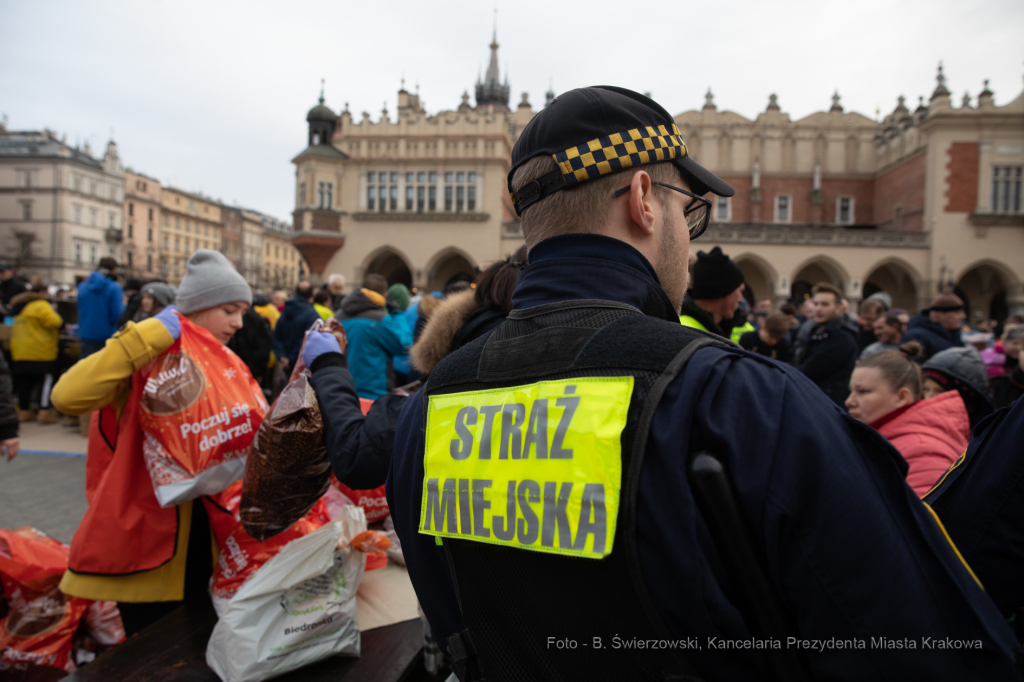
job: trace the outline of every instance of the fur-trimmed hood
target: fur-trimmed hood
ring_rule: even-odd
[[[29,302],[40,300],[49,300],[44,292],[29,291],[25,291],[13,297],[10,302],[12,308],[12,312],[15,316],[19,314]]]
[[[413,368],[425,374],[430,373],[439,362],[452,351],[453,341],[463,325],[466,317],[478,307],[474,297],[474,290],[470,289],[450,296],[439,304],[432,314],[420,338],[410,350],[410,361]]]

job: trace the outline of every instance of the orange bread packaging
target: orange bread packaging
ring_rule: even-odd
[[[177,341],[143,370],[145,383],[141,400],[140,421],[145,434],[143,453],[159,504],[164,507],[220,492],[243,475],[247,456],[268,407],[262,392],[241,359],[206,330],[179,314],[181,333]]]
[[[64,595],[57,587],[68,565],[69,547],[29,526],[10,530],[0,530],[0,575],[9,610],[5,618],[0,619],[0,657],[6,663],[23,663],[61,668],[67,671],[76,670],[72,655],[72,639],[92,601]]]

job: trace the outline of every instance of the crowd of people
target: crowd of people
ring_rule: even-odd
[[[777,663],[753,653],[688,652],[685,660],[625,652],[591,660],[545,648],[540,628],[594,629],[594,642],[628,624],[630,637],[703,634],[739,641],[765,635],[735,570],[763,571],[764,586],[781,596],[779,619],[807,638],[944,637],[976,639],[985,652],[949,651],[902,659],[892,652],[818,651],[804,661],[817,676],[850,680],[915,672],[1004,679],[1021,640],[1001,619],[1021,615],[1018,559],[1001,552],[1021,539],[1020,527],[1001,505],[1009,492],[976,493],[997,469],[984,444],[1011,442],[1020,427],[1024,322],[1017,316],[967,326],[964,300],[945,292],[912,316],[879,290],[854,309],[835,285],[821,281],[801,300],[749,302],[742,271],[719,247],[697,252],[688,274],[689,243],[708,225],[707,193],[730,196],[733,188],[687,158],[681,144],[672,163],[638,162],[629,179],[575,174],[576,188],[550,179],[564,172],[550,156],[587,131],[671,126],[671,116],[646,96],[615,88],[590,88],[563,95],[533,120],[517,143],[508,184],[528,242],[514,254],[436,292],[419,292],[371,273],[349,291],[341,275],[288,292],[254,293],[221,253],[200,249],[191,256],[178,289],[161,282],[118,284],[118,263],[106,258],[77,289],[79,360],[68,368],[57,363],[59,333],[66,328],[45,287],[21,283],[2,265],[2,311],[13,320],[10,367],[0,362],[0,441],[8,460],[18,454],[18,422],[77,418],[89,427],[89,509],[74,539],[61,590],[87,599],[117,600],[127,633],[138,632],[184,600],[204,598],[210,577],[210,531],[202,504],[160,508],[145,480],[138,398],[148,364],[175,344],[186,318],[236,353],[271,403],[299,365],[307,368],[319,406],[330,467],[341,484],[365,490],[386,484],[388,506],[430,631],[462,680],[479,679],[498,660],[528,680],[538,670],[645,677],[713,671],[724,679],[755,679]],[[684,465],[702,450],[720,457],[759,558],[743,567],[731,565],[704,504],[692,491]],[[1001,520],[999,540],[987,551],[957,533],[970,548],[959,554],[924,498],[955,526],[988,514]],[[560,488],[548,472],[572,458]],[[451,419],[431,416],[451,403]],[[990,601],[979,585],[998,585]],[[518,481],[499,467],[518,466]]]

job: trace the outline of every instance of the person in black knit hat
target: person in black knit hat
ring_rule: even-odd
[[[700,251],[693,266],[693,284],[685,297],[681,307],[680,323],[685,326],[704,330],[729,339],[732,322],[743,295],[744,286],[744,276],[739,267],[717,246],[708,253]],[[722,323],[730,327],[725,328]]]

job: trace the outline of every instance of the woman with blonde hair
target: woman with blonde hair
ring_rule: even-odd
[[[957,391],[949,391],[928,399],[922,399],[924,379],[921,368],[911,359],[921,354],[922,346],[914,340],[901,345],[898,351],[885,351],[868,356],[857,363],[850,381],[850,394],[845,403],[850,415],[878,430],[902,455],[909,465],[907,484],[922,497],[966,448],[969,440],[970,424],[965,404]]]

